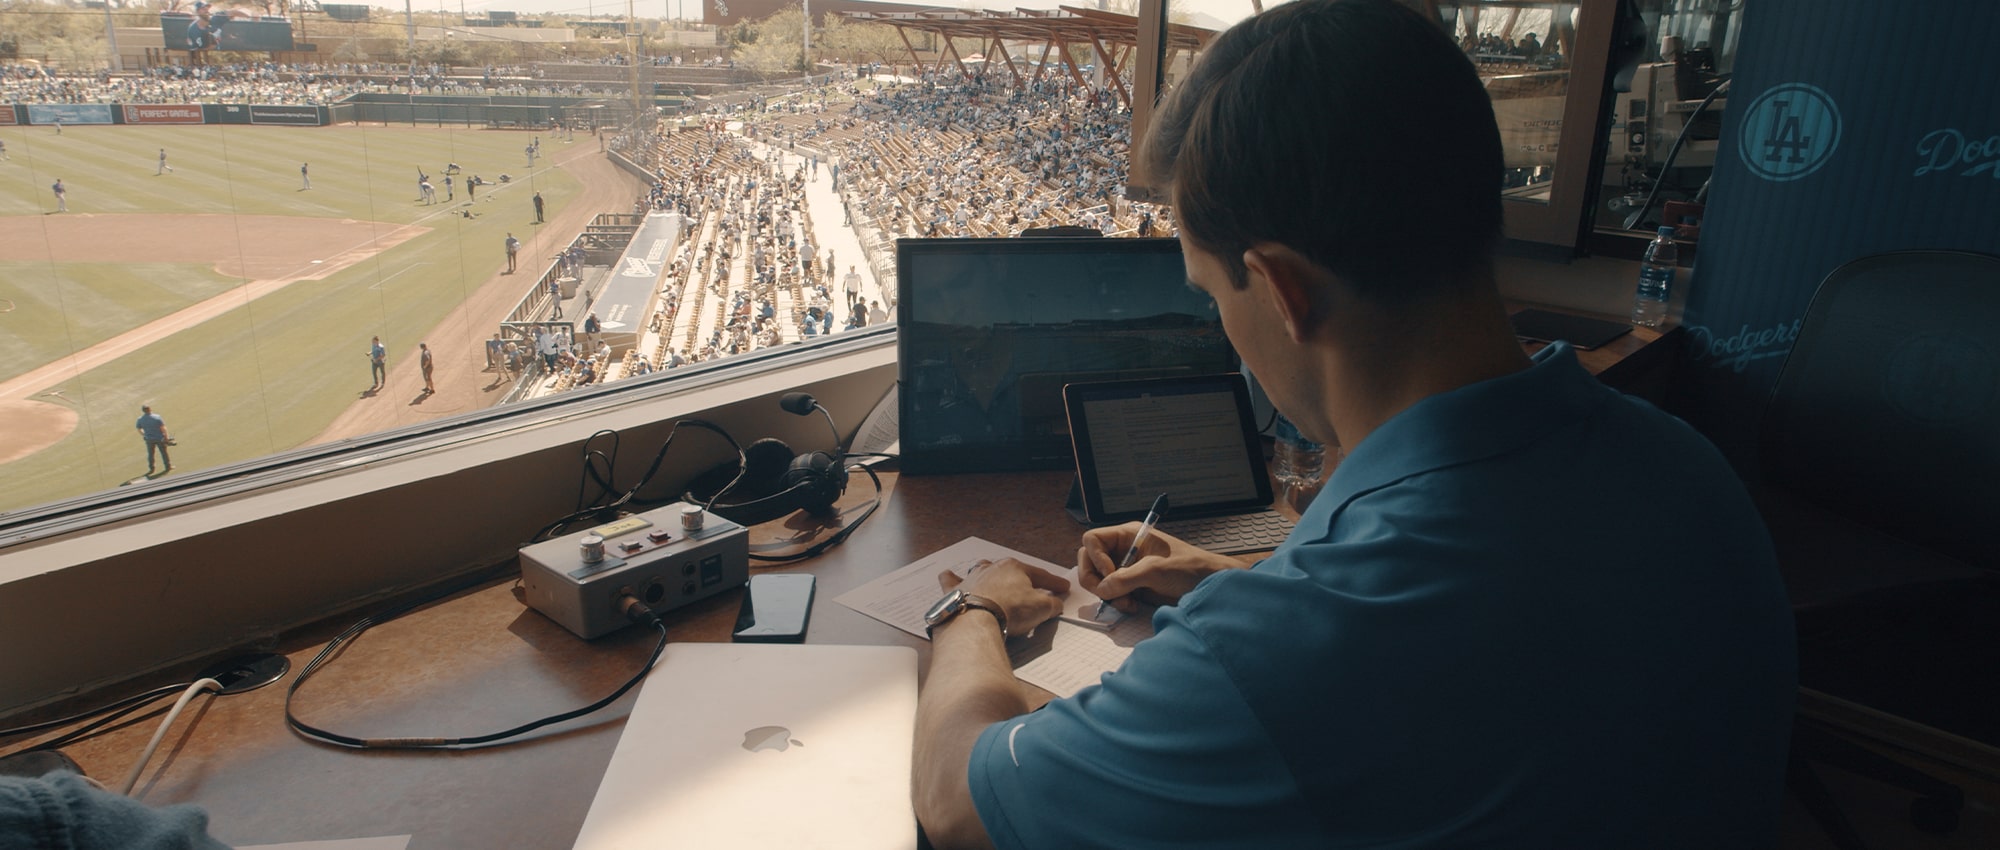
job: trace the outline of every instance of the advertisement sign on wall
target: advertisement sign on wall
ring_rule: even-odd
[[[308,105],[249,105],[250,123],[298,126],[321,126],[322,122],[320,107]]]
[[[108,104],[27,104],[28,123],[38,125],[60,124],[75,125],[113,124],[112,106]]]
[[[170,104],[168,105],[122,105],[124,124],[204,124],[202,108],[199,104]]]

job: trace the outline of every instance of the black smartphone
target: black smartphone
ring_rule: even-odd
[[[759,643],[804,643],[815,590],[815,577],[809,573],[754,574],[748,582],[733,635],[734,642]]]

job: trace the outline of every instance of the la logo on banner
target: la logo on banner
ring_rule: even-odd
[[[1818,170],[1831,158],[1841,140],[1842,122],[1840,112],[1832,97],[1818,87],[1803,83],[1791,83],[1774,87],[1758,97],[1746,111],[1739,143],[1739,155],[1752,172],[1765,179],[1780,182],[1800,179]]]

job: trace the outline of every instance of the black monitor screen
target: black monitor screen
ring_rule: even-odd
[[[1072,468],[1073,464],[1061,390],[1066,383],[1231,372],[1234,357],[1209,297],[1188,287],[1179,242],[1173,239],[1021,238],[900,240],[897,244],[901,470],[913,474]]]

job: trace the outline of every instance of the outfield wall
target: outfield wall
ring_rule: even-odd
[[[602,99],[532,97],[420,96],[416,98],[383,93],[356,95],[335,105],[229,104],[201,103],[179,104],[0,104],[0,125],[142,125],[195,124],[315,126],[349,123],[375,123],[420,126],[469,126],[547,128],[567,111]],[[686,101],[680,98],[663,97],[653,100],[659,108],[680,109]],[[629,113],[628,105],[613,116],[622,121]]]
[[[190,124],[322,126],[332,123],[328,106],[311,105],[194,103],[190,104],[0,104],[0,125],[149,125]]]

